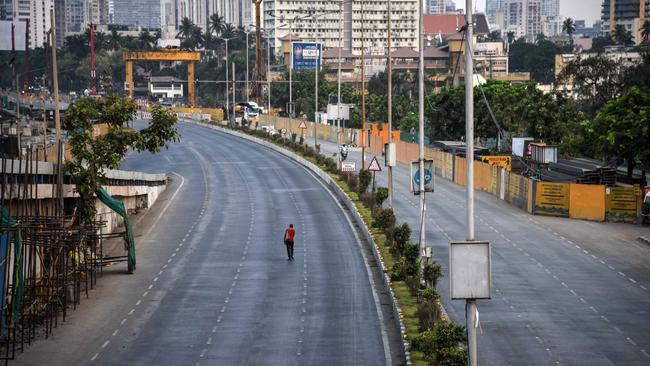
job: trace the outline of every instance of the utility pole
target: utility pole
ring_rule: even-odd
[[[232,95],[233,113],[235,120],[236,118],[235,110],[236,100],[236,91],[235,72],[235,64],[236,63],[232,62],[232,88],[233,86]]]
[[[226,51],[225,60],[226,83],[226,88],[225,92],[226,96],[226,111],[227,119],[230,125],[231,120],[230,117],[230,112],[229,105],[230,107],[229,98],[229,80],[228,57],[228,42],[236,37],[227,38],[215,37],[216,39],[220,39],[224,41],[225,41],[225,53]],[[234,81],[234,76],[233,79]],[[234,98],[233,101],[234,103]],[[233,111],[234,113],[234,108]]]
[[[289,43],[291,48],[289,64],[289,121],[289,132],[291,131],[293,110],[292,87],[292,80],[293,58],[293,47],[291,39],[292,39],[292,27],[293,21],[297,19],[294,16],[293,20],[289,21]]]
[[[260,81],[262,80],[261,75],[262,75],[261,58],[261,13],[260,6],[263,0],[253,0],[255,7],[255,14],[256,36],[256,78]],[[256,92],[254,93],[256,98],[256,102],[261,106],[261,100],[262,96],[261,89],[261,84],[255,83],[254,87]],[[270,85],[269,86],[268,92],[270,96]],[[270,110],[270,97],[269,98],[269,112]],[[267,76],[267,83],[269,83],[268,74]],[[267,69],[267,75],[268,73],[268,67]]]
[[[57,152],[57,183],[56,188],[58,200],[58,211],[61,216],[64,212],[62,183],[63,183],[63,148],[61,138],[60,108],[59,101],[58,74],[57,58],[55,17],[54,10],[50,8],[50,14],[52,34],[51,40],[52,52],[52,65],[53,69],[52,73],[53,77],[54,105],[55,131],[55,137]]]
[[[426,250],[425,239],[425,222],[426,212],[425,189],[425,167],[424,144],[424,56],[424,41],[423,16],[424,0],[419,0],[418,13],[418,35],[419,47],[418,82],[419,96],[418,106],[419,118],[419,176],[420,214],[420,252],[421,264],[425,259]]]
[[[249,100],[249,39],[250,29],[249,29],[245,32],[246,36],[246,75],[245,82],[246,94],[245,92],[246,98],[246,102],[250,101]]]
[[[319,62],[321,55],[322,48],[318,50],[318,54],[315,67],[315,118],[314,122],[315,140],[315,148],[318,152],[318,123],[319,125],[318,116],[318,110],[319,106],[318,99],[318,93],[319,71]]]
[[[340,169],[341,161],[340,153],[341,143],[340,129],[341,121],[341,79],[342,57],[342,38],[343,34],[342,27],[342,19],[343,13],[342,8],[344,0],[339,0],[339,31],[338,54],[338,61],[337,84],[337,137],[337,143],[338,149],[337,153],[339,166]]]
[[[473,104],[474,100],[473,89],[473,16],[472,12],[473,6],[473,0],[466,0],[466,17],[465,78],[465,94],[466,98],[465,103],[466,137],[466,162],[467,216],[467,241],[475,241],[474,222],[474,148],[473,144],[474,136],[474,124],[473,120],[474,116]],[[466,299],[466,324],[468,336],[468,345],[469,361],[471,366],[477,366],[477,347],[476,320],[477,308],[475,299]]]
[[[388,142],[389,150],[392,149],[392,67],[391,44],[391,0],[387,0],[387,16],[388,20],[387,29],[388,33],[387,42],[387,46],[388,50],[387,53],[388,93],[387,97],[388,99]],[[388,207],[393,208],[393,175],[392,166],[389,162],[388,169]]]
[[[360,15],[361,17],[360,21],[361,23],[361,107],[362,111],[361,114],[362,126],[361,130],[362,138],[362,160],[361,169],[365,171],[365,163],[366,159],[365,148],[367,141],[369,137],[366,132],[366,125],[365,102],[365,48],[364,39],[365,35],[364,14],[364,1],[361,1]]]
[[[270,33],[271,32],[267,31],[267,71],[266,75],[267,87],[267,108],[268,106],[267,112],[270,117],[271,109],[271,92],[270,69],[270,47],[271,49],[270,40]],[[274,120],[274,130],[277,131],[277,123],[275,117]]]
[[[91,57],[91,91],[90,89],[91,95],[95,95],[96,93],[96,81],[95,58],[94,35],[94,28],[92,23],[90,23],[89,26],[90,41]]]

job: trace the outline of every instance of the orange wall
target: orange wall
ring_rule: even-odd
[[[600,221],[604,221],[605,217],[605,186],[601,185],[577,184],[572,183],[570,186],[570,193],[569,214],[570,218]]]

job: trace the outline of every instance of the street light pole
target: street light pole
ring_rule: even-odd
[[[342,8],[343,4],[343,0],[339,0],[339,27],[338,58],[337,85],[337,138],[338,152],[340,152],[341,144],[340,128],[341,122],[341,79],[342,57],[342,19],[343,13]],[[341,164],[341,160],[340,153],[337,153],[339,165],[339,169]]]
[[[230,126],[230,121],[231,121],[230,117],[229,104],[230,106],[229,99],[229,79],[228,56],[228,42],[237,37],[224,38],[218,37],[214,38],[219,39],[225,41],[225,50],[226,54],[225,56],[225,60],[226,84],[226,92],[225,90],[226,98],[226,111],[227,119]]]
[[[270,32],[267,32],[267,71],[266,75],[267,79],[267,112],[270,117],[271,109],[271,92],[270,69]],[[274,130],[277,131],[277,123],[275,117],[274,120]]]
[[[420,256],[422,264],[425,259],[426,250],[425,239],[425,216],[426,210],[425,191],[424,136],[424,61],[423,54],[424,42],[423,16],[424,0],[419,0],[418,5],[418,24],[419,60],[418,70],[419,84],[418,82],[419,96],[418,108],[419,116],[419,176],[420,214]]]
[[[391,44],[391,0],[387,0],[387,20],[388,22],[387,27],[388,31],[387,40],[387,46],[388,50],[387,57],[388,87],[388,96],[387,94],[388,102],[388,143],[389,149],[392,149],[392,67]],[[388,169],[388,207],[393,208],[393,172],[391,163],[389,162]],[[391,158],[387,157],[389,161]]]
[[[466,159],[467,219],[467,241],[475,241],[474,222],[474,148],[473,144],[474,134],[474,124],[473,120],[474,116],[473,104],[474,100],[473,89],[473,13],[472,15],[473,4],[473,0],[466,0],[466,21],[465,72],[465,92],[466,152]],[[468,349],[470,365],[477,366],[477,344],[476,323],[477,307],[475,299],[466,299],[466,324],[468,336]]]
[[[247,32],[245,32],[246,36],[246,76],[245,80],[246,94],[246,102],[250,101],[249,100],[249,38],[250,30],[249,28]]]
[[[320,53],[322,51],[322,47],[318,54],[315,67],[315,114],[314,125],[315,139],[315,143],[314,147],[318,152],[318,123],[319,125],[318,116],[318,109],[319,105],[318,100],[318,93],[319,71],[319,60],[321,56]]]
[[[365,101],[365,48],[364,39],[365,35],[364,14],[364,1],[361,1],[360,15],[361,29],[361,121],[362,125],[361,132],[362,136],[361,145],[362,151],[361,158],[362,156],[361,169],[365,171],[365,159],[366,161],[365,147],[367,143],[368,135],[366,132],[366,124]]]

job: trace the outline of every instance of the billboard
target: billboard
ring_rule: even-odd
[[[320,43],[308,42],[292,42],[291,56],[292,64],[292,68],[295,70],[306,70],[313,69],[316,67],[320,68],[321,64],[321,53],[322,47]]]
[[[25,51],[26,33],[26,22],[22,21],[8,21],[2,20],[0,23],[0,51],[12,51],[12,23],[14,26],[14,42],[16,51]]]

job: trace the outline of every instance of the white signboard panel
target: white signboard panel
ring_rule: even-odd
[[[449,263],[450,279],[450,297],[453,299],[487,299],[491,298],[491,254],[490,243],[487,241],[450,241]]]
[[[356,162],[354,161],[342,161],[341,164],[341,170],[344,172],[355,172],[356,170]]]
[[[22,21],[0,21],[0,51],[12,51],[12,23],[14,26],[14,46],[16,51],[25,51],[26,31],[26,22]]]

